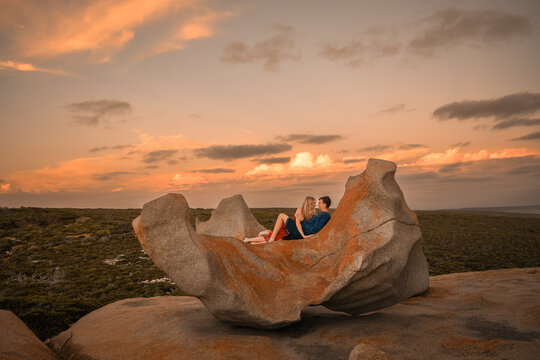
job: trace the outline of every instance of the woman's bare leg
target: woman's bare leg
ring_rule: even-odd
[[[263,236],[258,236],[260,237],[251,238],[247,238],[243,239],[243,242],[258,242],[262,241],[265,242],[265,240]]]
[[[281,213],[278,217],[271,236],[268,241],[269,242],[275,241],[276,237],[277,237],[278,233],[282,226],[286,226],[285,225],[288,218],[287,214]]]

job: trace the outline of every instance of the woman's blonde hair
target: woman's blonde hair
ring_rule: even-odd
[[[304,220],[309,220],[314,216],[316,215],[315,207],[314,206],[315,202],[315,198],[309,196],[307,197],[306,197],[303,203],[302,209],[304,217]]]

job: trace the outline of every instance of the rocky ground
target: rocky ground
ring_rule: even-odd
[[[307,308],[303,313],[302,321],[282,329],[271,331],[229,326],[216,320],[196,298],[171,296],[127,299],[110,304],[85,316],[69,329],[46,342],[61,359],[334,359],[537,359],[540,351],[540,267],[450,274],[430,277],[430,288],[426,293],[409,299],[386,309],[358,316],[352,316],[327,310],[319,306]],[[37,358],[27,356],[28,350],[39,348],[26,337],[19,341],[4,335],[19,333],[4,321],[0,321],[0,359]],[[43,349],[46,359],[48,349]],[[7,312],[2,312],[2,320]]]

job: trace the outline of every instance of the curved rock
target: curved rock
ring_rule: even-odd
[[[247,237],[255,237],[266,228],[259,224],[249,209],[246,203],[241,195],[235,195],[221,200],[217,208],[213,211],[209,220],[205,222],[199,222],[197,218],[196,229],[197,233],[226,237],[234,237],[241,240]]]
[[[141,216],[133,221],[133,226],[143,247],[159,268],[166,272],[184,293],[198,297],[214,316],[225,322],[261,328],[277,328],[300,320],[301,310],[307,306],[321,304],[331,309],[357,314],[389,306],[428,289],[428,268],[421,246],[421,233],[416,216],[407,206],[402,193],[394,178],[396,164],[384,160],[370,159],[365,172],[348,180],[344,196],[328,224],[315,236],[303,240],[274,242],[264,246],[248,245],[231,236],[227,237],[196,233],[189,223],[187,202],[181,194],[169,194],[144,204]]]

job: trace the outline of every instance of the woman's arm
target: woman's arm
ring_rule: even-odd
[[[302,237],[302,238],[306,238],[307,236],[304,234],[301,223],[304,219],[304,217],[303,212],[301,208],[298,208],[296,211],[295,216],[295,220],[297,228]]]

